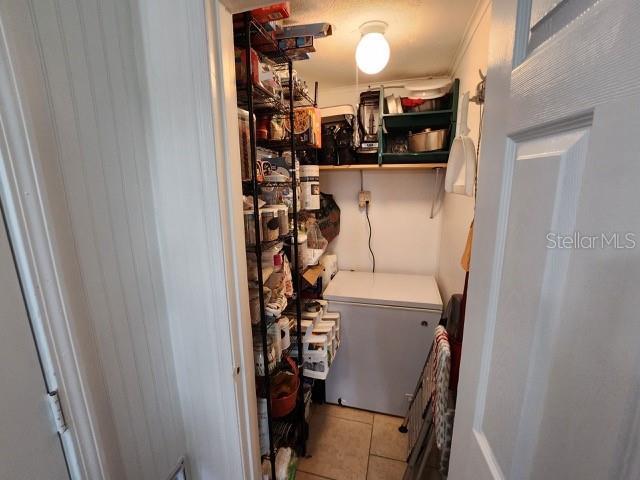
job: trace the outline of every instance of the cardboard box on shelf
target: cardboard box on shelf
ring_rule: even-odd
[[[255,9],[251,11],[254,18],[260,23],[265,23],[273,21],[280,20],[290,17],[290,2],[287,1],[273,4],[268,6]]]
[[[315,52],[314,41],[313,36],[299,36],[297,37],[292,37],[282,38],[278,39],[278,45],[280,49],[288,53],[290,52],[295,53],[304,53]]]
[[[304,280],[311,286],[315,285],[318,279],[322,274],[324,270],[324,265],[317,265],[308,268],[303,274]]]
[[[316,38],[321,38],[333,35],[332,34],[332,25],[328,23],[315,23],[313,24],[289,25],[282,27],[282,32],[278,34],[278,38],[302,36],[310,35]]]
[[[300,107],[295,109],[294,116],[294,133],[297,144],[303,144],[317,148],[321,148],[321,119],[319,109],[314,107]],[[285,128],[289,135],[291,134],[291,128],[288,116],[285,120]]]
[[[280,2],[267,6],[251,10],[252,17],[268,31],[280,31],[280,26],[278,22],[289,17],[291,11],[290,6],[290,2]],[[244,27],[244,17],[245,13],[237,13],[233,15],[233,28],[238,29]]]

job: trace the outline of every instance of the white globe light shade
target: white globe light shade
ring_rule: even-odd
[[[355,55],[358,68],[363,72],[367,74],[374,74],[378,73],[384,69],[388,62],[390,57],[390,49],[387,41],[382,33],[372,32],[362,36],[357,46]]]

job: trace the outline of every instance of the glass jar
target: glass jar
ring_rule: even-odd
[[[254,214],[254,210],[244,210],[244,225],[245,241],[246,245],[250,246],[254,246],[256,243],[256,236]]]
[[[265,376],[265,356],[263,351],[262,336],[260,335],[254,335],[253,340],[254,360],[256,372],[256,375],[261,376]],[[270,372],[276,365],[276,361],[275,348],[274,349],[272,338],[268,337],[267,340],[267,365]]]
[[[280,223],[278,217],[278,209],[273,207],[265,207],[260,210],[261,214],[262,232],[264,242],[265,241],[269,241],[278,240],[280,233]]]

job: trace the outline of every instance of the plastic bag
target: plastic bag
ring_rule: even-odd
[[[307,244],[309,249],[318,250],[324,251],[327,247],[329,242],[325,238],[318,224],[316,219],[310,218],[307,222],[306,229],[307,227]]]
[[[340,210],[332,195],[320,192],[320,209],[316,213],[317,222],[323,237],[324,237],[329,244],[333,239],[337,237],[340,231]]]

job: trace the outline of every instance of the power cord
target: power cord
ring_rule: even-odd
[[[368,247],[370,252],[372,256],[373,265],[372,269],[372,273],[375,273],[376,262],[374,253],[371,246],[372,232],[372,228],[369,216],[369,201],[367,201],[365,205],[365,211],[368,224],[369,228]]]

